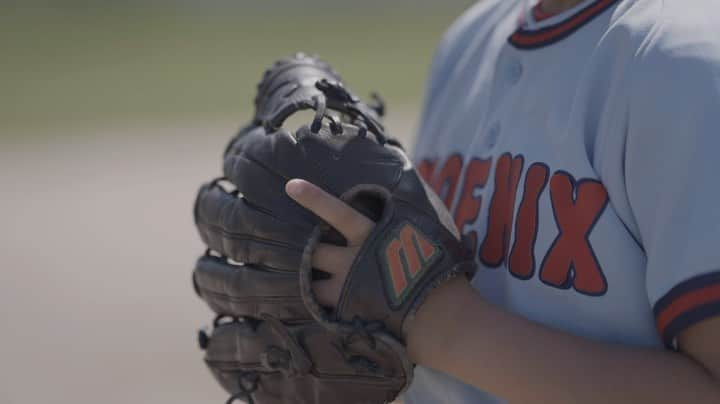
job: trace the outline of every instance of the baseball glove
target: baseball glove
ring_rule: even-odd
[[[391,401],[411,383],[413,366],[405,353],[403,327],[432,288],[458,274],[473,274],[475,267],[446,209],[420,178],[401,148],[387,138],[380,120],[382,106],[369,107],[346,90],[337,74],[326,64],[313,57],[298,55],[278,62],[266,72],[257,90],[255,119],[232,140],[224,155],[224,177],[202,186],[195,203],[195,222],[209,253],[199,259],[193,276],[196,291],[219,316],[211,334],[201,333],[201,344],[206,350],[206,363],[231,397],[257,403],[382,403]],[[319,305],[310,285],[324,275],[313,270],[310,259],[319,241],[343,245],[346,241],[317,217],[286,196],[284,184],[293,177],[308,180],[352,205],[377,223],[351,268],[337,308],[332,311]],[[313,111],[312,121],[293,132],[282,126],[288,117],[301,110]]]

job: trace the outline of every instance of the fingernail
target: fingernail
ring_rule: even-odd
[[[287,194],[292,197],[298,197],[302,192],[303,185],[303,181],[299,179],[293,179],[289,181],[288,181],[285,188]]]

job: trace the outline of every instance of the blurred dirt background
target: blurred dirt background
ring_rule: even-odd
[[[332,0],[76,1],[0,1],[0,213],[0,403],[221,403],[226,398],[204,367],[195,341],[196,329],[210,321],[210,313],[193,294],[190,282],[191,265],[203,249],[192,225],[191,207],[198,184],[220,173],[220,155],[227,140],[250,115],[254,87],[264,68],[277,58],[301,50],[321,55],[335,66],[354,90],[363,95],[379,88],[390,106],[389,127],[395,135],[411,142],[430,58],[444,28],[473,1],[371,0]]]

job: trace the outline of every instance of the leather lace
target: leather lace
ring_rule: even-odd
[[[261,362],[266,368],[281,372],[287,377],[292,377],[310,372],[312,367],[312,362],[303,349],[288,331],[286,327],[276,318],[262,313],[261,318],[283,342],[287,349],[274,346],[269,347],[261,356]],[[256,371],[243,371],[238,374],[237,381],[238,391],[229,397],[225,404],[231,404],[239,400],[244,400],[249,404],[254,404],[253,394],[258,388],[261,374]],[[212,323],[215,328],[224,324],[240,322],[241,318],[223,315],[217,315]],[[200,344],[203,349],[207,346],[208,337],[201,332]]]
[[[361,104],[359,99],[350,93],[341,83],[325,79],[321,79],[315,85],[317,89],[321,91],[323,95],[314,97],[316,114],[310,127],[313,133],[319,132],[324,118],[330,120],[330,129],[333,134],[338,135],[343,133],[343,127],[338,117],[327,112],[327,104],[330,100],[334,104],[338,104],[342,105],[342,109],[351,119],[353,124],[359,128],[358,136],[365,137],[368,131],[372,132],[375,136],[378,142],[383,146],[388,141],[384,133],[382,126],[378,120],[374,118],[368,108],[380,116],[385,113],[385,102],[376,94],[372,94],[376,104],[369,107]]]
[[[252,394],[258,389],[260,378],[259,372],[253,371],[243,371],[238,373],[237,382],[238,391],[230,396],[224,404],[231,404],[237,401],[241,400],[249,404],[255,404]],[[217,315],[213,321],[213,327],[217,328],[222,325],[227,324],[237,323],[241,321],[241,318],[225,315]],[[207,349],[210,339],[208,335],[203,331],[201,330],[199,334],[199,342],[200,346],[203,350]]]
[[[228,398],[225,404],[231,404],[238,400],[246,400],[246,404],[255,404],[252,394],[257,390],[259,382],[259,374],[256,372],[242,372],[238,377],[238,385],[239,391]]]
[[[367,344],[373,350],[377,350],[377,342],[373,334],[384,329],[385,325],[380,322],[365,322],[356,316],[351,323],[352,331],[343,336],[341,345],[336,347],[345,360],[348,365],[360,371],[371,373],[377,373],[380,368],[378,364],[364,356],[358,355],[352,355],[350,347],[354,342],[359,340]]]

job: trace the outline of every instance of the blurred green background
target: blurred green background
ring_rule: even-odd
[[[416,0],[366,1],[329,0],[199,1],[24,1],[0,2],[0,47],[2,51],[0,101],[0,132],[5,136],[53,127],[73,127],[77,125],[164,121],[180,119],[246,118],[238,114],[250,110],[251,95],[263,69],[277,58],[300,50],[320,55],[337,68],[355,91],[364,95],[379,88],[390,105],[416,107],[420,102],[429,61],[444,29],[472,1],[454,0],[440,2]]]
[[[411,144],[430,60],[443,30],[471,1],[392,0],[388,1],[311,0],[216,0],[76,1],[0,0],[0,249],[0,399],[0,404],[49,403],[158,404],[222,403],[227,397],[202,364],[202,354],[195,341],[197,329],[211,322],[212,314],[193,293],[190,278],[194,262],[204,249],[191,220],[193,200],[200,184],[220,175],[222,149],[239,125],[250,118],[255,87],[264,69],[276,59],[300,50],[319,54],[338,70],[352,89],[364,96],[379,89],[389,103],[388,125],[392,134]]]

